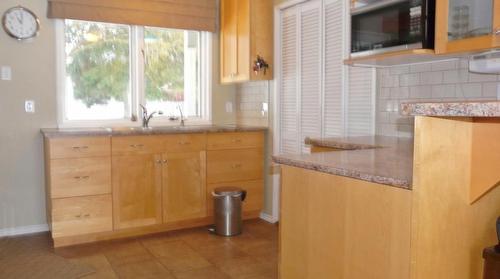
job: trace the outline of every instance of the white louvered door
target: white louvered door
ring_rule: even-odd
[[[282,13],[281,18],[281,67],[280,71],[281,75],[280,80],[280,131],[280,152],[287,153],[295,153],[299,150],[298,115],[299,116],[297,95],[298,69],[297,65],[298,61],[298,34],[297,30],[298,24],[298,16],[295,9],[288,9]]]
[[[311,0],[283,10],[280,16],[280,48],[279,102],[279,153],[299,153],[309,151],[304,144],[305,137],[327,137],[357,135],[369,135],[373,133],[373,113],[374,109],[373,98],[373,69],[359,68],[352,68],[344,65],[343,61],[346,56],[347,45],[345,33],[346,27],[346,16],[344,12],[348,1],[340,0]]]
[[[321,137],[322,125],[321,85],[322,79],[321,55],[322,51],[321,12],[321,1],[312,1],[301,6],[299,10],[300,18],[300,65],[300,89],[299,93],[300,107],[300,140],[302,152],[308,152],[309,148],[305,146],[304,141],[305,137],[312,137],[316,138]]]

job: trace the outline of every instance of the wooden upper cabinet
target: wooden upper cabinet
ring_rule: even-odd
[[[136,154],[138,155],[114,156],[112,160],[113,205],[114,229],[121,229],[138,227],[162,223],[161,176],[162,172],[161,155],[149,154]]]
[[[435,50],[437,54],[444,54],[486,50],[488,49],[500,47],[500,0],[486,0],[476,1],[470,0],[466,1],[460,0],[441,0],[436,2],[436,35]]]
[[[273,80],[273,2],[268,0],[221,0],[220,48],[221,70],[221,83],[242,82],[256,80]],[[262,57],[269,65],[267,71],[254,72],[254,65],[258,56]]]
[[[163,154],[163,219],[164,223],[168,223],[206,217],[206,151],[194,151],[192,152],[172,152]]]

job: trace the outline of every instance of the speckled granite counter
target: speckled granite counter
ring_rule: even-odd
[[[412,184],[413,152],[413,138],[407,138],[388,137],[378,136],[371,136],[369,137],[327,138],[323,139],[307,139],[306,143],[322,147],[338,148],[347,150],[307,154],[285,154],[273,157],[274,162],[281,164],[338,175],[411,190]]]
[[[178,134],[195,133],[211,133],[234,132],[264,131],[268,129],[265,127],[240,126],[210,125],[188,125],[186,126],[172,126],[156,127],[145,129],[138,127],[104,128],[49,128],[41,129],[41,133],[46,137],[52,138],[55,137],[103,136],[123,136],[146,135]]]
[[[494,100],[490,101],[468,101],[446,102],[426,102],[404,103],[401,104],[401,114],[409,116],[431,116],[454,117],[500,117],[500,100]]]

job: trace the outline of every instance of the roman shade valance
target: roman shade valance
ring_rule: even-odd
[[[216,28],[217,7],[216,0],[48,0],[48,18],[72,19],[105,22],[135,25],[139,25],[160,27],[215,32]]]

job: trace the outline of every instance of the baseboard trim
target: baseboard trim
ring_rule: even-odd
[[[48,224],[41,224],[39,225],[35,225],[19,227],[0,229],[0,237],[13,236],[43,232],[49,231],[49,229]]]
[[[273,216],[263,212],[261,212],[260,216],[260,220],[261,219],[269,223],[272,223],[273,224],[278,222],[278,219],[273,217]]]

